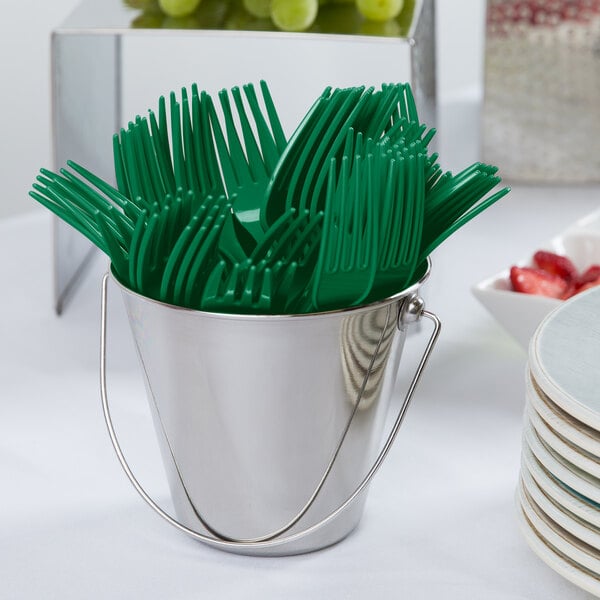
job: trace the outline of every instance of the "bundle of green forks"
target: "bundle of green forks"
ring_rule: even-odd
[[[113,273],[124,286],[147,297],[182,307],[228,313],[297,314],[339,309],[384,299],[403,290],[419,276],[430,253],[450,235],[509,191],[506,187],[485,198],[500,181],[493,166],[477,163],[454,175],[441,169],[437,154],[427,150],[435,131],[420,123],[409,84],[383,84],[379,90],[372,87],[325,88],[287,140],[266,82],[260,81],[261,102],[253,84],[218,92],[218,104],[196,85],[158,101],[158,111],[137,118],[113,137],[116,188],[72,160],[58,174],[43,168],[29,195],[78,230],[110,258]]]

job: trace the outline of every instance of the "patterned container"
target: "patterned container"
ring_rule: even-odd
[[[506,180],[536,183],[580,183],[600,181],[600,0],[488,0],[486,24],[485,89],[483,116],[483,161],[499,165]]]

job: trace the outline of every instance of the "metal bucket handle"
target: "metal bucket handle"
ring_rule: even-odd
[[[198,540],[218,548],[231,550],[273,547],[292,542],[312,533],[334,519],[350,505],[370,482],[386,457],[396,437],[416,388],[440,333],[441,323],[436,315],[424,309],[424,303],[420,296],[413,294],[401,299],[397,319],[397,327],[401,329],[426,317],[433,322],[434,327],[389,434],[373,464],[361,482],[347,499],[337,508],[317,523],[297,533],[284,537],[279,536],[298,522],[315,500],[327,477],[339,452],[360,400],[370,373],[370,367],[359,391],[355,407],[335,452],[320,482],[307,503],[291,522],[279,530],[264,537],[250,540],[239,540],[221,537],[214,537],[200,533],[186,526],[166,512],[150,497],[133,473],[123,453],[116,434],[109,409],[106,376],[107,303],[109,274],[105,273],[102,283],[100,358],[100,383],[103,414],[112,444],[120,464],[132,485],[146,503],[161,517],[177,529]],[[378,347],[373,357],[377,355]]]

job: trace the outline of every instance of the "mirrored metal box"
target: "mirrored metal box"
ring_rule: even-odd
[[[313,101],[327,85],[379,85],[384,82],[411,82],[422,121],[433,127],[436,121],[435,17],[434,0],[405,0],[401,15],[386,23],[368,22],[360,16],[353,3],[330,3],[321,5],[316,20],[307,30],[300,32],[279,31],[269,19],[252,18],[245,10],[243,0],[203,0],[193,16],[179,19],[168,18],[157,11],[156,0],[84,0],[52,35],[53,129],[54,167],[59,170],[71,158],[113,183],[112,136],[128,121],[154,107],[160,96],[194,83],[210,92],[264,79],[268,83],[289,134]],[[94,250],[86,239],[57,218],[54,224],[55,307],[59,314],[71,296]]]

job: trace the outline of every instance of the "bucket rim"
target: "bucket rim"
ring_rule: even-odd
[[[420,277],[409,286],[398,292],[383,299],[360,305],[330,310],[307,313],[284,313],[264,314],[242,313],[230,313],[207,311],[167,303],[136,292],[121,282],[114,271],[112,263],[110,265],[109,271],[111,278],[122,291],[145,302],[186,314],[201,316],[209,318],[219,318],[231,320],[258,321],[277,321],[311,319],[371,311],[394,303],[416,292],[426,281],[430,277],[432,262],[428,256],[419,266],[417,272],[422,271]]]

